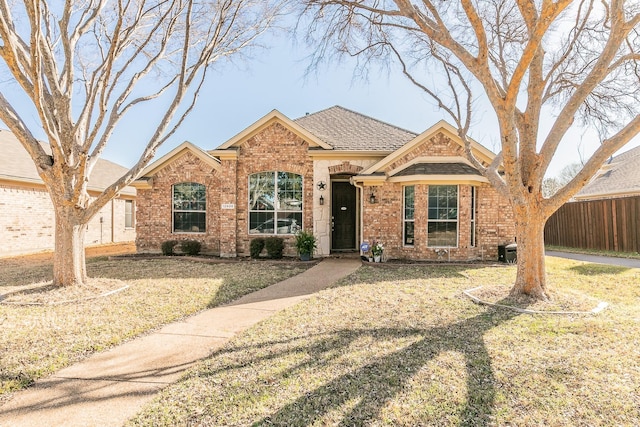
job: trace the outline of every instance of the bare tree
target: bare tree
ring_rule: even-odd
[[[459,1],[439,0],[305,0],[305,14],[311,18],[309,38],[319,46],[315,60],[319,61],[335,52],[358,57],[365,67],[375,61],[399,64],[404,74],[419,88],[434,99],[457,125],[459,135],[466,144],[467,157],[511,203],[515,214],[518,255],[517,277],[512,293],[547,298],[543,234],[544,225],[549,216],[582,187],[609,156],[638,134],[640,127],[638,112],[640,108],[640,2],[619,0],[463,0]],[[571,181],[552,197],[545,200],[542,193],[543,178],[559,146],[575,126],[594,127],[601,133],[601,144]],[[501,150],[492,165],[484,165],[472,156],[468,137],[475,99],[485,99],[492,107],[499,126]],[[555,118],[547,132],[541,131],[541,120],[548,116]]]
[[[544,178],[542,185],[542,192],[544,197],[547,198],[551,197],[567,184],[578,174],[583,167],[583,163],[571,163],[562,168],[556,177]]]
[[[0,118],[16,136],[32,158],[52,200],[55,214],[54,284],[59,285],[82,284],[86,279],[84,248],[84,229],[90,219],[125,186],[132,182],[153,156],[157,148],[172,136],[194,106],[210,65],[219,60],[242,54],[274,21],[281,9],[279,1],[243,0],[94,0],[55,2],[44,0],[0,1],[0,59],[10,79],[3,81],[0,94]],[[135,165],[97,197],[89,197],[86,184],[96,163],[123,118],[155,104],[160,107],[157,116],[144,116],[151,134],[146,141],[140,141],[141,152]],[[23,118],[35,111],[51,148],[50,155],[34,137],[34,131]],[[26,108],[16,101],[16,89],[27,96],[31,104]]]

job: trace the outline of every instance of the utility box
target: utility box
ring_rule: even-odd
[[[498,245],[498,261],[508,263],[515,263],[517,260],[517,243],[506,245]]]

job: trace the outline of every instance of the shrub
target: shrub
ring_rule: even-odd
[[[284,248],[284,239],[277,237],[270,237],[265,239],[265,244],[267,252],[269,258],[276,259],[281,259],[283,255],[282,255]]]
[[[259,258],[260,254],[264,248],[265,246],[265,239],[260,237],[261,238],[255,238],[251,240],[250,245],[250,256],[255,259]]]
[[[179,243],[177,240],[168,240],[161,243],[161,250],[163,255],[168,256],[174,255],[174,250],[175,246]]]
[[[194,240],[186,240],[182,242],[181,243],[181,249],[184,254],[194,256],[192,255],[197,255],[200,253],[202,246],[201,242]]]
[[[317,247],[317,240],[313,233],[309,231],[301,230],[295,237],[295,245],[299,254],[308,254],[312,257],[314,252]]]

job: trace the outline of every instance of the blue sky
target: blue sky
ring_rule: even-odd
[[[338,105],[415,132],[421,132],[444,117],[433,104],[403,77],[385,72],[372,72],[367,81],[354,78],[354,62],[348,62],[332,65],[323,65],[317,72],[307,73],[309,51],[303,45],[293,45],[291,41],[277,37],[272,48],[254,53],[250,59],[238,64],[226,64],[209,72],[207,82],[201,93],[196,107],[174,137],[158,151],[158,157],[186,140],[204,149],[214,149],[275,108],[291,119]],[[117,141],[105,151],[105,158],[130,167],[136,159],[131,144]],[[120,140],[129,139],[131,133],[142,132],[142,127],[126,126],[128,136],[118,135]]]
[[[397,69],[388,71],[371,70],[367,80],[354,78],[355,61],[323,65],[313,73],[307,73],[309,48],[301,44],[294,44],[284,37],[274,38],[269,49],[255,53],[250,60],[237,65],[228,64],[211,72],[195,109],[174,137],[159,149],[156,159],[186,140],[204,149],[213,149],[243,130],[275,108],[292,119],[336,105],[344,107],[417,133],[424,131],[440,119],[451,120],[435,106],[434,102],[408,81]],[[580,152],[589,156],[598,145],[597,135],[575,132],[560,148],[546,176],[556,175],[565,165],[580,161]],[[497,152],[499,140],[493,112],[478,102],[470,135],[492,151]],[[122,138],[105,151],[105,158],[130,167],[143,147],[133,150],[127,138]],[[639,137],[621,151],[640,144]]]
[[[301,44],[294,44],[286,37],[273,36],[270,40],[270,49],[256,51],[250,59],[236,64],[225,64],[212,70],[200,95],[197,106],[176,134],[157,151],[156,159],[187,140],[204,149],[214,149],[275,108],[292,119],[336,105],[347,108],[414,132],[420,133],[441,119],[449,120],[427,96],[411,84],[396,70],[385,71],[371,70],[367,80],[354,78],[354,60],[322,65],[316,72],[307,75],[309,48]],[[142,140],[155,129],[150,125],[145,127],[145,117],[156,114],[153,109],[146,109],[122,124],[103,153],[104,158],[128,167],[133,165],[143,149]],[[588,155],[598,146],[597,138],[576,134],[564,144],[556,155],[547,175],[555,175],[567,164],[579,161],[578,142],[582,151]],[[498,151],[498,137],[493,113],[478,102],[470,136],[494,152]],[[640,144],[639,137],[623,150]],[[35,131],[36,137],[43,138],[44,133]]]

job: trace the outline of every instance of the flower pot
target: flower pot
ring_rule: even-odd
[[[381,256],[379,255],[375,255],[374,258],[374,262],[381,262]]]
[[[303,261],[310,261],[311,257],[312,256],[308,253],[301,253],[300,256],[300,260]]]

